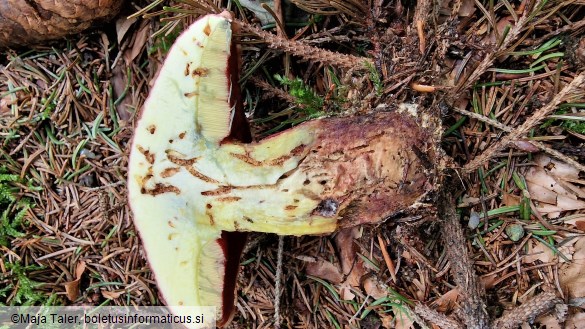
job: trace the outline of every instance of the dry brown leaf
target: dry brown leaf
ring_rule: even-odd
[[[563,328],[556,317],[554,315],[551,314],[547,315],[538,317],[534,322],[543,326],[547,329],[563,329]]]
[[[320,278],[328,281],[335,284],[340,284],[343,280],[343,276],[338,266],[328,261],[319,258],[316,262],[307,262],[306,267],[306,274]]]
[[[458,297],[459,299],[460,292],[458,288],[454,288],[447,292],[441,296],[436,300],[432,302],[431,306],[437,311],[441,313],[445,313],[453,309],[457,303]]]
[[[114,68],[112,72],[113,74],[111,80],[114,95],[116,99],[122,96],[126,90],[127,78],[126,72],[122,65],[119,65]],[[132,101],[130,93],[126,93],[123,99],[115,105],[118,116],[122,121],[127,121],[131,118],[133,114],[131,106],[132,105]]]
[[[555,257],[553,251],[545,245],[538,241],[530,240],[527,244],[528,249],[525,256],[522,260],[523,263],[533,263],[538,260],[544,263],[551,262]]]
[[[104,298],[111,299],[115,299],[120,297],[125,291],[123,290],[119,291],[115,291],[101,290],[101,293]]]
[[[512,142],[513,146],[517,149],[522,151],[531,153],[535,153],[540,151],[540,149],[528,141],[521,140],[517,140]]]
[[[494,287],[500,277],[496,274],[490,274],[481,277],[481,283],[484,288],[485,286],[485,289],[490,289]]]
[[[535,163],[542,167],[546,168],[551,174],[557,177],[565,179],[579,179],[579,170],[572,166],[560,161],[551,158],[542,154],[534,158]]]
[[[385,284],[379,281],[376,277],[371,276],[366,279],[365,279],[363,284],[364,288],[364,291],[375,299],[379,299],[384,297],[388,295],[388,291],[385,286]]]
[[[125,51],[123,56],[127,64],[129,64],[142,52],[150,34],[150,26],[149,22],[145,20],[141,24],[138,30],[134,35],[133,41],[131,47]]]
[[[552,218],[559,216],[561,212],[566,211],[582,210],[585,209],[585,187],[583,187],[579,178],[579,171],[575,168],[562,162],[552,159],[544,155],[537,155],[535,159],[536,166],[529,169],[525,174],[528,190],[532,199],[538,201],[537,210],[542,213]]]
[[[347,229],[344,229],[338,232],[335,237],[335,243],[340,256],[340,261],[342,269],[342,273],[346,276],[346,282],[353,287],[359,287],[362,276],[366,273],[363,261],[357,255],[358,250],[354,240],[360,236],[360,230],[357,228],[351,228]]]
[[[353,290],[353,287],[346,281],[340,285],[339,291],[340,297],[343,300],[353,300],[355,297],[355,295],[352,290]]]
[[[463,17],[467,17],[473,14],[473,13],[476,9],[475,2],[474,0],[462,0],[461,3],[458,13],[458,16]]]
[[[563,265],[559,271],[559,278],[561,285],[561,287],[567,291],[570,298],[580,298],[585,297],[585,237],[581,237],[574,245],[575,250],[572,256],[572,261]]]
[[[116,22],[116,26],[117,40],[119,45],[123,43],[122,42],[126,34],[132,25],[136,22],[137,18],[133,17],[131,18],[121,17],[123,18],[119,18]]]
[[[512,194],[506,193],[504,193],[503,196],[503,202],[505,206],[515,206],[520,204],[520,197]]]
[[[564,258],[560,257],[550,248],[542,243],[538,241],[531,240],[527,244],[527,250],[526,255],[522,260],[523,263],[527,264],[535,262],[536,260],[540,260],[541,262],[546,263],[551,262],[558,258],[558,263],[565,263],[566,261]],[[578,241],[575,239],[572,240],[557,249],[562,253],[565,258],[569,260],[572,260],[575,249],[574,244]]]
[[[414,323],[414,317],[410,314],[409,314],[405,311],[399,311],[398,308],[393,308],[393,309],[396,313],[394,318],[395,322],[395,329],[410,329],[415,328]]]
[[[563,329],[576,329],[585,328],[585,311],[580,310],[579,312],[569,315],[569,316],[565,324],[565,328]]]
[[[84,261],[81,261],[77,264],[76,269],[76,276],[75,280],[67,282],[63,284],[65,288],[67,298],[71,301],[75,301],[79,296],[79,283],[84,272],[86,268],[86,264]]]

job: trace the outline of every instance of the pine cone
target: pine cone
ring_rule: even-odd
[[[104,21],[112,18],[117,14],[123,1],[115,0],[66,0],[0,0],[0,48],[38,44],[50,40],[58,39],[68,35],[78,33],[88,28],[96,21]]]

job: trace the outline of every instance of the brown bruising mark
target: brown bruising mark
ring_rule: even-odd
[[[259,167],[267,165],[268,166],[280,166],[287,160],[291,158],[291,156],[290,155],[286,155],[267,161],[259,161],[251,157],[247,154],[241,154],[231,153],[229,154],[236,158],[253,166]]]
[[[156,130],[156,127],[153,123],[151,126],[150,124],[147,128],[147,129],[150,134],[154,134]]]
[[[188,167],[186,166],[191,166],[197,162],[199,158],[197,157],[187,159],[183,159],[178,157],[177,154],[181,154],[178,152],[176,152],[172,150],[165,150],[166,154],[169,161],[177,165]]]
[[[145,150],[142,146],[138,145],[137,148],[138,149],[140,153],[142,153],[149,164],[154,164],[155,160],[155,155],[151,153],[150,152],[149,150]]]
[[[306,147],[306,145],[304,144],[300,144],[300,145],[292,149],[290,153],[294,156],[297,156],[302,154]]]
[[[184,93],[184,96],[188,98],[195,97],[199,95],[199,92],[193,91],[194,92]]]
[[[186,132],[181,132],[179,135],[179,139],[184,139],[184,138],[186,134]]]
[[[179,172],[181,168],[177,167],[170,167],[172,168],[167,168],[162,171],[161,170],[160,176],[163,178],[167,178],[172,176]]]
[[[195,177],[200,179],[208,183],[217,184],[219,184],[219,181],[216,180],[201,173],[194,168],[190,166],[187,166],[186,168],[189,173]]]
[[[215,223],[214,218],[212,214],[208,212],[206,212],[206,213],[209,218],[210,227],[211,226],[215,226]]]
[[[246,216],[243,216],[243,220],[247,221],[248,222],[253,224],[254,223],[253,219],[250,218]]]
[[[239,154],[231,153],[229,154],[238,159],[254,166],[262,166],[263,162],[256,160],[250,157],[249,155],[245,154]]]
[[[273,166],[279,166],[283,165],[283,163],[287,160],[291,158],[291,156],[289,155],[285,155],[267,162],[268,165]]]
[[[168,235],[168,240],[170,240],[175,239],[173,238],[179,234],[176,233],[172,233]]]
[[[169,220],[168,223],[169,226],[173,228],[175,228],[175,226],[171,220]]]
[[[190,63],[188,63],[190,62],[186,63],[186,67],[184,71],[184,75],[187,76],[189,75],[190,71]]]
[[[211,32],[211,25],[210,27],[209,23],[207,23],[203,30],[204,33],[208,36],[210,36]]]
[[[199,68],[194,69],[192,73],[191,73],[193,77],[199,76],[200,77],[207,77],[209,73],[209,69],[207,68],[197,67]]]
[[[145,187],[141,188],[141,193],[144,194],[148,194],[154,196],[165,193],[174,193],[178,195],[181,193],[180,189],[174,186],[161,184],[162,183],[157,183],[154,188],[150,189],[145,188]]]
[[[220,187],[214,190],[206,191],[201,192],[201,195],[208,196],[215,196],[219,195],[226,194],[232,191],[233,187],[229,186],[220,186]]]
[[[288,211],[295,210],[297,207],[298,209],[298,206],[290,205],[286,205],[284,209]]]
[[[217,201],[222,202],[236,202],[242,199],[240,198],[242,197],[238,197],[232,196],[234,197],[222,197],[217,199]]]

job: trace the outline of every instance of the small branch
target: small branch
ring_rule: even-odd
[[[523,15],[505,37],[504,39],[498,47],[494,47],[492,51],[486,55],[482,61],[467,78],[463,80],[454,88],[450,94],[451,96],[456,98],[461,92],[469,88],[474,83],[490,68],[497,57],[501,55],[501,51],[505,50],[520,34],[529,21],[532,11],[540,7],[543,1],[544,0],[538,0],[532,8],[531,10],[527,7]]]
[[[549,147],[543,143],[539,141],[528,140],[528,142],[537,147],[548,154],[564,162],[573,166],[581,171],[585,171],[585,166],[572,158],[556,150]],[[479,121],[490,125],[509,133],[513,132],[513,128],[510,127],[495,120],[480,114],[472,112],[454,107],[453,106],[452,110],[459,113],[470,117]]]
[[[450,186],[445,186],[442,190],[437,203],[439,214],[443,219],[443,224],[441,228],[441,235],[446,254],[451,264],[450,271],[456,284],[460,288],[462,300],[460,304],[460,313],[463,321],[466,327],[472,329],[484,329],[489,328],[489,317],[485,310],[486,306],[482,298],[483,292],[474,270],[472,262],[468,255],[467,247],[467,243],[455,209],[455,199]]]
[[[463,325],[457,321],[443,314],[436,311],[436,310],[432,309],[425,305],[420,303],[415,306],[414,312],[427,321],[444,329],[464,329]]]
[[[554,307],[554,305],[563,302],[552,292],[545,292],[536,296],[519,306],[513,309],[497,320],[496,320],[492,326],[493,329],[514,329],[519,327],[522,323],[530,321],[536,317],[548,311]]]
[[[327,65],[331,65],[347,69],[367,69],[366,63],[372,64],[371,59],[324,50],[316,47],[311,46],[301,41],[289,40],[271,33],[264,31],[244,22],[235,21],[242,26],[242,30],[259,36],[263,41],[267,42],[270,48],[282,50],[302,58],[307,61],[316,61]]]
[[[391,276],[394,283],[397,283],[397,278],[395,272],[395,268],[391,258],[386,248],[386,245],[381,235],[379,233],[377,236],[381,251],[382,251],[383,257],[387,266]]]
[[[285,101],[291,105],[300,106],[294,97],[281,89],[275,87],[271,85],[265,81],[255,77],[250,77],[249,80],[251,82],[265,91],[265,94],[261,96],[264,99],[274,98],[275,97]]]
[[[585,81],[585,72],[581,72],[570,84],[566,86],[554,97],[552,101],[537,111],[520,126],[511,131],[509,135],[505,136],[487,149],[480,155],[463,167],[463,171],[466,173],[472,172],[490,160],[494,155],[494,154],[507,146],[513,141],[518,139],[528,133],[528,131],[535,126],[549,114],[556,109],[559,104],[568,96],[581,88]]]
[[[277,256],[277,266],[275,276],[276,281],[275,286],[274,317],[274,326],[276,329],[280,328],[281,323],[280,308],[280,303],[282,292],[282,270],[283,256],[284,236],[279,236]]]

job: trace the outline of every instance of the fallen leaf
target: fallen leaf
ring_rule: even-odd
[[[528,141],[521,140],[517,140],[512,143],[515,148],[522,151],[530,153],[535,153],[540,151],[540,149]]]
[[[355,289],[346,281],[340,285],[339,290],[340,298],[343,300],[353,300],[355,297],[355,295],[352,290]]]
[[[123,96],[122,100],[115,104],[117,113],[119,118],[123,121],[127,121],[131,118],[132,114],[132,98],[128,92],[126,92],[127,85],[127,75],[126,71],[123,67],[124,65],[120,64],[113,68],[111,81],[114,95],[116,99]],[[126,91],[125,97],[123,95]]]
[[[467,17],[471,15],[476,10],[475,1],[473,0],[462,0],[461,3],[458,13],[458,16],[463,17]]]
[[[306,274],[320,278],[328,281],[335,284],[340,284],[343,280],[343,276],[340,271],[339,267],[328,261],[319,258],[316,262],[306,262]]]
[[[101,293],[104,298],[111,299],[116,299],[126,291],[123,290],[119,291],[115,291],[101,290]]]
[[[548,247],[541,242],[537,241],[530,240],[527,244],[527,248],[526,255],[522,260],[523,263],[533,263],[538,260],[544,263],[551,262],[555,257],[553,251]]]
[[[569,315],[569,316],[565,324],[565,329],[576,329],[585,328],[585,311],[581,310],[579,312]]]
[[[84,272],[86,268],[86,264],[84,261],[80,261],[76,266],[76,278],[75,280],[63,283],[63,284],[65,288],[67,298],[71,301],[76,301],[79,296],[80,291],[79,288],[79,283]]]
[[[512,194],[506,193],[504,193],[503,196],[503,202],[505,206],[516,206],[520,204],[520,197]]]
[[[538,317],[534,322],[543,326],[547,329],[563,329],[557,318],[553,315],[550,314],[548,315]]]
[[[123,43],[122,42],[126,34],[132,25],[137,21],[137,17],[129,18],[123,17],[119,19],[115,22],[116,27],[117,39],[119,45]]]
[[[454,308],[457,303],[458,297],[459,299],[460,292],[458,288],[454,288],[444,294],[434,301],[432,302],[431,306],[436,310],[441,313],[446,313]]]
[[[371,276],[366,279],[365,279],[363,284],[365,292],[376,300],[387,296],[388,294],[387,286],[375,277]]]
[[[357,256],[358,248],[354,241],[357,237],[358,239],[361,235],[360,231],[357,227],[340,230],[335,237],[335,244],[339,254],[342,272],[346,279],[341,285],[340,290],[340,295],[343,300],[353,300],[355,297],[352,290],[360,287],[360,282],[362,277],[366,272],[364,262]]]
[[[263,0],[265,1],[247,0],[240,0],[239,3],[244,7],[253,12],[256,17],[261,21],[262,25],[270,24],[275,22],[274,17],[264,8],[262,6],[263,3],[267,5],[270,9],[274,9],[274,1],[269,1]]]
[[[585,237],[580,237],[574,245],[575,250],[572,256],[572,260],[561,267],[559,271],[559,280],[563,289],[568,292],[569,298],[580,298],[585,297]]]
[[[335,237],[335,243],[340,256],[340,261],[343,275],[347,276],[346,280],[352,287],[359,287],[361,278],[366,272],[362,260],[357,255],[358,250],[357,246],[353,241],[360,236],[360,230],[356,227],[352,228],[340,230]]]
[[[543,214],[547,214],[549,218],[553,218],[557,217],[564,211],[577,211],[585,209],[585,181],[579,179],[579,170],[567,164],[550,158],[541,154],[536,156],[534,160],[537,165],[529,168],[525,174],[528,189],[531,199],[539,202],[536,206],[537,210]]]
[[[146,20],[141,23],[141,24],[137,31],[134,35],[132,44],[129,49],[125,51],[123,56],[125,61],[128,65],[142,52],[150,34],[150,23]]]
[[[393,328],[400,329],[410,329],[415,328],[414,323],[414,316],[411,315],[413,314],[409,314],[408,308],[405,308],[393,307],[393,311],[395,314],[394,321],[395,319],[395,327]]]

